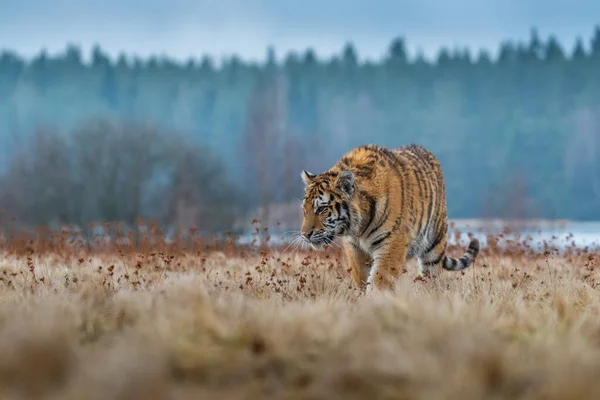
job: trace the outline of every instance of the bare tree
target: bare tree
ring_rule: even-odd
[[[280,72],[274,69],[268,69],[259,76],[251,99],[249,114],[242,144],[242,149],[246,166],[247,182],[256,190],[261,214],[260,217],[265,225],[269,225],[269,214],[270,204],[281,199],[281,177],[287,157],[285,142],[289,139],[286,125],[285,106],[286,89],[285,78]]]
[[[525,220],[534,218],[539,216],[540,206],[531,195],[528,185],[525,172],[521,170],[511,175],[489,191],[487,196],[484,196],[483,207],[483,216],[490,218],[502,218],[510,220]]]
[[[73,218],[72,199],[68,195],[74,191],[69,180],[70,166],[69,152],[64,140],[58,131],[48,127],[40,127],[30,139],[31,145],[25,148],[18,148],[13,153],[6,173],[3,178],[2,197],[1,203],[4,209],[11,210],[19,210],[19,219],[26,223],[36,221],[45,225],[55,225],[62,220]]]
[[[185,220],[185,225],[200,225],[204,232],[229,229],[234,221],[239,201],[219,159],[206,148],[198,145],[173,132],[163,132],[147,124],[118,123],[99,119],[88,121],[67,136],[55,130],[41,129],[10,158],[8,172],[0,177],[0,208],[17,217],[23,224],[31,226],[70,223],[84,227],[93,222],[122,222],[132,227],[139,219],[153,219],[173,228]],[[192,214],[183,214],[183,208],[194,210]]]

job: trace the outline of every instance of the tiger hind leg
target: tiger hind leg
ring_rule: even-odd
[[[447,241],[447,234],[444,233],[434,238],[431,242],[426,242],[424,251],[422,253],[418,258],[419,271],[418,278],[432,277],[436,277],[440,274],[445,257],[445,253]]]

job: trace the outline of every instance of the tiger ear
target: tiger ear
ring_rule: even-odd
[[[353,195],[355,188],[354,186],[355,182],[355,177],[352,171],[342,171],[339,175],[337,181],[337,186],[340,190],[348,195]]]
[[[306,186],[310,184],[316,176],[316,175],[306,171],[307,170],[303,170],[301,174],[301,177],[305,185]]]

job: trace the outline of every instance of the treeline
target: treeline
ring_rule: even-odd
[[[360,62],[356,49],[349,43],[338,55],[326,60],[318,59],[313,51],[287,54],[282,62],[277,62],[274,52],[269,50],[264,63],[247,63],[234,56],[218,67],[207,57],[181,64],[165,58],[133,59],[123,56],[113,61],[96,46],[90,63],[83,63],[81,50],[71,45],[63,55],[52,57],[43,52],[29,62],[6,50],[0,56],[0,137],[7,171],[11,153],[44,125],[62,132],[74,130],[85,118],[98,117],[114,121],[128,120],[151,124],[160,130],[180,132],[192,143],[201,144],[218,155],[241,200],[252,206],[296,202],[303,194],[298,172],[303,168],[317,173],[329,167],[339,156],[353,146],[368,142],[397,147],[414,141],[431,149],[442,161],[447,182],[449,214],[452,218],[489,216],[600,219],[600,34],[597,26],[587,43],[579,39],[573,48],[566,48],[554,37],[541,38],[534,29],[526,42],[501,42],[497,57],[483,51],[475,54],[463,49],[442,49],[435,61],[408,58],[404,38],[392,40],[387,55],[377,62]],[[98,141],[103,142],[101,130],[97,131]]]

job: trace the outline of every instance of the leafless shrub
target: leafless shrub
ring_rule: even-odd
[[[201,232],[212,232],[229,228],[237,214],[241,203],[222,166],[221,161],[206,148],[185,140],[179,135],[142,124],[114,123],[99,119],[88,121],[68,135],[51,129],[41,129],[13,155],[7,173],[2,177],[0,206],[12,217],[25,226],[49,226],[55,228],[64,223],[76,225],[85,230],[92,221],[118,221],[132,227],[140,218],[153,220],[167,227],[187,229],[195,225]]]

